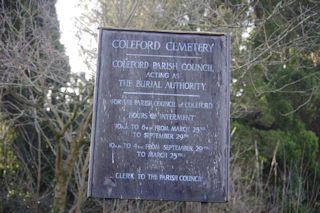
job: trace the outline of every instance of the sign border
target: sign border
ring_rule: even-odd
[[[93,105],[92,126],[91,130],[90,153],[89,171],[88,180],[88,189],[87,196],[92,198],[92,188],[94,173],[93,167],[94,163],[94,152],[96,143],[95,138],[96,134],[95,133],[97,118],[97,110],[98,104],[97,100],[99,95],[99,81],[97,80],[100,75],[101,69],[101,57],[102,35],[104,30],[111,31],[120,31],[156,33],[173,34],[191,35],[224,36],[226,37],[226,73],[227,95],[226,99],[227,111],[226,137],[225,146],[226,158],[225,156],[226,174],[227,179],[225,189],[226,187],[226,195],[223,201],[214,201],[214,203],[228,202],[229,198],[229,183],[230,161],[229,163],[230,155],[230,82],[231,44],[231,39],[229,33],[219,32],[206,32],[184,31],[180,31],[160,30],[162,31],[154,30],[143,30],[126,28],[98,27],[99,32],[98,41],[97,69],[95,77],[94,101]],[[190,202],[199,202],[197,201],[187,201]],[[154,200],[152,199],[143,199],[146,200]]]

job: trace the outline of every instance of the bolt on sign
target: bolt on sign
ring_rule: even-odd
[[[158,200],[213,202],[226,202],[228,198],[229,140],[229,96],[230,38],[225,34],[139,31],[134,30],[104,29],[100,28],[99,36],[98,60],[95,89],[88,191],[88,196],[100,198],[112,198]]]

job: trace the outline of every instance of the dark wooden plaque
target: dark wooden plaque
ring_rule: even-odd
[[[224,34],[217,34],[153,32],[111,29],[100,29],[93,119],[92,132],[88,195],[92,197],[107,198],[188,201],[213,202],[224,202],[228,200],[229,128],[229,80],[230,42],[228,36]]]

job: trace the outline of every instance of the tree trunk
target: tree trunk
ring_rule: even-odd
[[[64,180],[65,178],[56,176],[57,182],[55,188],[54,206],[54,213],[63,213],[64,211],[66,201],[67,189],[68,182]]]

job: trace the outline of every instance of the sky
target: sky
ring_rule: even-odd
[[[60,42],[64,45],[66,49],[66,53],[69,57],[69,61],[71,68],[71,72],[84,72],[88,73],[89,72],[86,65],[82,62],[84,61],[79,54],[80,48],[78,44],[79,42],[75,35],[77,30],[75,26],[76,17],[79,17],[84,10],[77,6],[79,0],[58,0],[56,4],[57,15],[60,25],[60,31],[61,35]],[[82,39],[85,40],[89,38]]]

